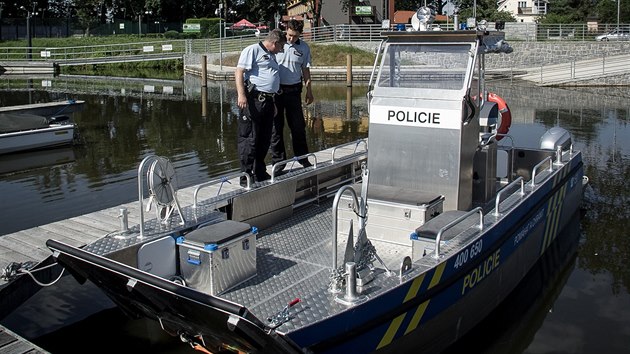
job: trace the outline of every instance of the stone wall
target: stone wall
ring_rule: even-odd
[[[527,68],[538,67],[543,65],[567,63],[578,60],[593,59],[609,56],[621,55],[630,53],[630,42],[564,42],[560,43],[556,42],[519,42],[513,41],[509,44],[514,48],[514,52],[509,54],[489,55],[486,58],[486,64],[489,69],[498,68]]]

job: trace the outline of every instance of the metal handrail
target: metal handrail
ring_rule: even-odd
[[[366,150],[364,151],[367,151],[368,145],[366,140],[364,139],[360,139],[353,142],[351,142],[337,146],[333,149],[331,155],[332,155],[331,160],[332,163],[336,162],[335,155],[335,151],[336,153],[337,149],[352,145],[353,145],[354,143],[355,147],[353,154],[357,152],[358,145],[364,142]]]
[[[283,166],[289,163],[291,163],[291,165],[290,169],[292,170],[295,163],[299,161],[299,160],[306,159],[308,160],[308,157],[312,157],[314,158],[314,162],[313,166],[315,170],[317,167],[317,158],[315,154],[313,153],[307,153],[307,154],[299,156],[295,156],[295,157],[278,162],[272,165],[271,172],[271,182],[272,184],[275,180],[276,167]]]
[[[479,213],[480,217],[479,227],[480,231],[483,231],[483,210],[481,207],[477,207],[451,222],[440,229],[437,235],[436,239],[435,252],[433,258],[439,259],[440,251],[440,246],[442,234],[446,231],[460,223],[475,213]]]
[[[500,214],[500,203],[502,195],[506,193],[506,191],[511,190],[516,184],[520,182],[521,185],[520,194],[522,197],[525,193],[524,188],[525,182],[524,184],[524,179],[521,177],[519,177],[516,179],[507,186],[497,193],[497,195],[495,201],[495,209],[494,216],[498,217]]]
[[[357,194],[352,185],[345,185],[338,190],[335,196],[332,209],[333,213],[333,217],[332,224],[333,222],[332,239],[332,270],[337,269],[337,232],[338,228],[337,224],[338,214],[338,205],[340,200],[342,196],[346,191],[350,191],[354,202],[355,206],[361,205],[359,202],[359,198]]]
[[[222,185],[227,182],[231,179],[244,176],[247,178],[247,186],[244,188],[248,190],[251,189],[251,175],[245,172],[234,173],[226,176],[221,177],[199,185],[194,191],[193,196],[193,209],[198,207],[197,199],[199,191],[203,188],[220,183],[222,184],[216,194],[219,195],[221,190]]]
[[[383,48],[384,41],[381,41],[378,46],[374,61],[373,67],[371,73],[368,85],[368,91],[367,89],[368,95],[371,90],[372,90],[373,86],[372,87],[374,77],[379,59],[382,52]]]
[[[532,170],[532,177],[530,182],[532,187],[535,187],[536,183],[535,182],[536,172],[537,174],[538,169],[546,163],[549,162],[549,167],[548,171],[553,171],[553,161],[550,155],[536,165]]]

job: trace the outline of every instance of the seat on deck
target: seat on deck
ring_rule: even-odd
[[[413,206],[431,205],[440,200],[443,196],[421,191],[411,190],[400,187],[396,187],[380,185],[370,184],[368,188],[368,204],[370,200],[375,200],[398,204]],[[359,193],[360,191],[360,184],[358,184],[353,187]]]
[[[436,240],[437,235],[442,228],[450,223],[466,214],[466,211],[453,210],[451,211],[447,211],[426,222],[415,230],[416,237],[411,237],[414,238],[428,240]],[[449,240],[468,229],[472,224],[472,222],[460,222],[445,232],[441,237],[441,241],[445,241]]]

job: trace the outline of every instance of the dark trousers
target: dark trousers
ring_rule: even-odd
[[[290,130],[293,149],[295,156],[301,156],[308,153],[308,148],[306,139],[304,114],[302,109],[301,94],[301,87],[297,88],[291,89],[282,88],[282,93],[277,96],[276,101],[278,113],[274,118],[273,132],[271,142],[272,163],[276,163],[287,159],[285,146],[283,136],[284,125],[285,119]]]
[[[265,159],[267,153],[269,149],[271,136],[273,127],[274,107],[274,99],[270,97],[265,97],[256,92],[248,93],[248,106],[240,111],[238,122],[238,149],[240,160],[241,172],[246,172],[261,181],[267,178]],[[262,97],[265,99],[258,99]]]

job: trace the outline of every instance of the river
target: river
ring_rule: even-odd
[[[580,240],[575,252],[560,260],[553,259],[542,262],[518,291],[486,321],[452,348],[451,352],[508,353],[627,353],[630,340],[630,239],[630,139],[630,88],[587,89],[535,88],[522,83],[492,82],[490,88],[506,99],[512,111],[513,123],[510,132],[517,145],[537,146],[540,135],[557,124],[571,132],[575,149],[582,150],[590,184],[585,193],[583,216],[570,229]],[[203,117],[199,79],[188,77],[181,81],[67,77],[0,80],[0,105],[12,105],[66,99],[86,100],[85,109],[72,117],[80,129],[83,145],[44,152],[0,156],[0,194],[4,199],[0,211],[0,236],[36,226],[137,200],[137,166],[144,157],[151,154],[166,156],[174,163],[179,187],[191,186],[238,168],[236,148],[235,93],[232,83],[211,83],[208,90],[207,114]],[[122,350],[161,353],[189,353],[193,350],[165,334],[152,322],[128,319],[116,308],[90,317],[72,326],[32,340],[53,353],[62,353],[74,349],[95,348],[99,352]],[[307,111],[307,138],[311,150],[322,149],[367,136],[366,86],[354,86],[351,114],[347,114],[346,85],[315,82],[314,86],[316,101]]]

